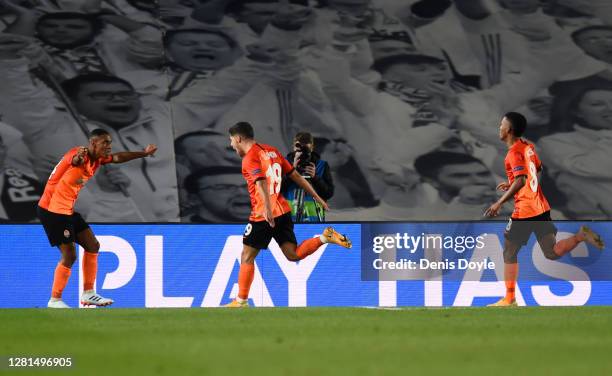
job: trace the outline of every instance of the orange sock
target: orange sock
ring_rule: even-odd
[[[97,263],[98,253],[93,253],[85,251],[82,263],[83,274],[84,278],[84,291],[90,290],[94,290],[94,283],[96,278],[97,272]]]
[[[518,274],[518,263],[514,263],[512,264],[504,264],[504,276],[506,288],[506,294],[505,298],[509,303],[515,299],[515,292],[516,282]]]
[[[62,297],[62,293],[69,279],[71,273],[71,269],[65,266],[61,262],[57,264],[54,275],[54,279],[52,289],[52,297],[59,299]]]
[[[249,291],[254,278],[254,264],[241,263],[239,273],[238,284],[239,282],[239,292],[238,297],[243,300],[249,299],[248,298]]]
[[[316,238],[311,238],[304,241],[297,247],[296,252],[300,260],[305,258],[315,252],[323,244],[319,237],[314,237]]]
[[[553,248],[555,254],[560,257],[573,250],[580,242],[584,240],[584,235],[578,234],[562,240],[557,241]]]

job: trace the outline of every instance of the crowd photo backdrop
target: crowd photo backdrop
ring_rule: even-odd
[[[612,171],[607,164],[612,156],[612,2],[605,0],[153,0],[0,0],[0,221],[35,222],[35,208],[50,173],[67,150],[87,143],[86,131],[102,127],[112,134],[114,151],[140,150],[152,142],[159,148],[155,157],[104,167],[80,194],[76,209],[90,222],[187,222],[224,223],[245,222],[250,209],[246,188],[239,169],[240,159],[229,146],[227,129],[240,120],[253,124],[257,139],[288,154],[293,151],[293,139],[298,132],[310,132],[314,138],[314,153],[328,164],[333,186],[328,221],[476,220],[495,199],[495,185],[505,179],[503,160],[507,148],[498,137],[500,119],[506,111],[521,111],[529,120],[526,138],[535,144],[543,163],[542,188],[553,207],[553,220],[612,219]]]

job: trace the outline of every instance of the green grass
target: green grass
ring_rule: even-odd
[[[69,374],[74,375],[278,375],[464,375],[612,375],[612,307],[482,309],[474,308],[382,310],[368,309],[312,308],[290,309],[192,309],[0,310],[0,356],[19,355],[53,355],[74,357],[75,368],[67,372],[46,371],[14,372],[19,375]]]

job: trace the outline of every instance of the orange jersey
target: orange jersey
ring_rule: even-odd
[[[522,219],[537,216],[550,210],[549,204],[544,196],[540,185],[538,179],[537,173],[541,170],[542,166],[541,162],[535,151],[534,145],[523,140],[519,139],[509,150],[505,159],[505,168],[507,177],[510,185],[514,182],[515,178],[522,175],[526,177],[527,183],[514,195],[515,205],[512,218]]]
[[[112,162],[112,155],[105,158],[100,158],[92,162],[89,159],[88,155],[85,156],[85,162],[79,166],[72,166],[73,157],[77,154],[79,147],[74,147],[66,153],[53,170],[47,182],[42,196],[38,204],[42,208],[54,213],[69,215],[73,214],[74,205],[80,190],[101,165]]]
[[[277,149],[271,146],[256,143],[243,158],[242,163],[242,173],[247,182],[251,203],[252,210],[248,221],[256,222],[265,220],[263,216],[264,210],[264,202],[256,188],[256,182],[265,179],[268,186],[273,214],[275,218],[291,211],[290,206],[280,192],[282,180],[284,176],[289,174],[294,170],[293,166],[289,163]]]

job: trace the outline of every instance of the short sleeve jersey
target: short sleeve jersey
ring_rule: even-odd
[[[293,167],[276,148],[268,145],[260,144],[256,143],[243,158],[242,163],[242,173],[247,182],[252,208],[249,221],[257,222],[265,220],[263,216],[264,208],[264,202],[256,188],[256,182],[260,180],[265,180],[269,191],[273,214],[275,218],[291,211],[289,204],[280,193],[281,187],[282,179],[293,171]]]
[[[73,214],[74,209],[74,205],[77,199],[79,191],[94,174],[101,165],[112,162],[112,156],[97,159],[92,162],[86,154],[84,163],[79,166],[73,166],[72,161],[80,147],[75,147],[67,152],[53,170],[46,184],[43,195],[39,201],[38,205],[42,208],[54,213],[68,215]]]
[[[550,206],[543,194],[541,187],[539,183],[537,174],[542,168],[541,162],[535,151],[534,145],[525,141],[520,139],[510,148],[505,159],[505,169],[509,184],[513,183],[516,177],[522,176],[526,177],[527,183],[514,195],[515,205],[512,218],[520,219],[534,217],[550,210]]]

